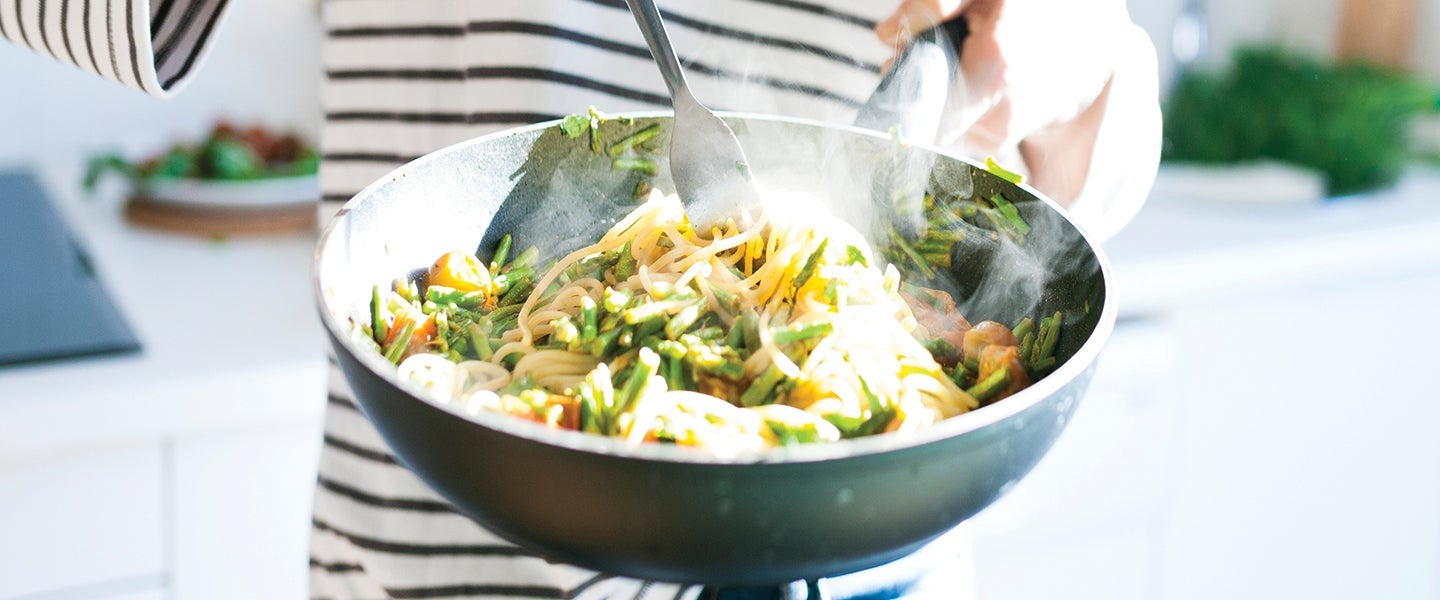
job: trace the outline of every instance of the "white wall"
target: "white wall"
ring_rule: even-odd
[[[319,123],[320,33],[316,0],[234,0],[226,23],[217,30],[211,55],[185,91],[172,100],[160,101],[0,40],[0,164],[26,163],[43,156],[47,159],[77,157],[102,149],[123,148],[133,152],[154,152],[177,137],[199,137],[216,117],[224,117],[298,129],[313,137]]]
[[[1209,40],[1207,51],[1201,58],[1201,66],[1222,64],[1236,45],[1271,40],[1322,56],[1331,56],[1340,26],[1341,0],[1202,0],[1203,9],[1208,18]],[[1185,0],[1127,0],[1132,19],[1150,33],[1159,54],[1162,83],[1173,78],[1175,66],[1171,53],[1171,29],[1175,19],[1182,11]],[[1411,57],[1412,68],[1430,81],[1440,83],[1440,0],[1415,0],[1418,8]]]
[[[0,164],[26,162],[37,156],[79,157],[95,150],[120,147],[133,152],[152,152],[180,135],[198,136],[216,117],[252,120],[314,132],[319,125],[320,31],[318,23],[318,0],[235,0],[228,23],[219,29],[212,55],[185,92],[171,101],[156,100],[0,42]],[[1224,58],[1235,44],[1270,37],[1323,54],[1330,53],[1337,28],[1340,0],[1205,0],[1210,22],[1210,45],[1205,61],[1213,64]],[[1168,82],[1175,71],[1170,49],[1172,25],[1185,0],[1128,0],[1133,19],[1151,33],[1160,57],[1161,81]],[[1433,81],[1440,82],[1440,0],[1417,0],[1421,4],[1415,37],[1415,67]]]

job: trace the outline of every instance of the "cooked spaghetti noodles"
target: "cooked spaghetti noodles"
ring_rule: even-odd
[[[558,427],[619,437],[631,442],[658,441],[703,447],[716,454],[733,455],[777,445],[830,441],[878,433],[912,431],[965,412],[1029,385],[1033,351],[1014,338],[1029,321],[1016,328],[969,326],[943,294],[926,291],[926,303],[901,290],[900,272],[892,265],[882,266],[862,236],[846,223],[808,211],[797,217],[773,208],[699,232],[688,222],[677,198],[656,193],[592,244],[562,257],[542,273],[536,270],[534,248],[507,262],[511,240],[507,237],[488,266],[466,252],[449,253],[434,264],[422,283],[398,282],[393,290],[376,289],[366,333],[398,367],[401,379],[416,382],[438,401],[510,413]],[[1045,322],[1052,349],[1059,316]]]

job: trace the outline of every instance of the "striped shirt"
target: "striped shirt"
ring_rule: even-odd
[[[229,0],[109,0],[8,0],[0,3],[0,36],[59,61],[158,97],[168,97],[180,91],[203,60]]]
[[[326,30],[322,180],[323,210],[332,211],[371,182],[420,155],[495,130],[556,118],[594,106],[608,112],[663,110],[669,106],[665,88],[623,0],[328,0],[322,13]],[[312,598],[333,599],[469,598],[696,599],[699,587],[637,581],[558,564],[501,540],[461,514],[396,461],[375,429],[357,409],[332,357],[328,406],[314,508],[310,565]],[[695,94],[713,108],[777,114],[848,123],[878,82],[882,64],[892,53],[875,38],[873,26],[896,7],[898,0],[660,0],[662,12]],[[229,0],[0,0],[0,36],[64,62],[161,98],[176,93],[199,66]],[[1125,121],[1128,127],[1102,129],[1086,189],[1076,209],[1108,232],[1119,228],[1142,202],[1158,159],[1158,109],[1155,105],[1153,49],[1137,29],[1137,61],[1125,76],[1115,75],[1106,122]],[[933,546],[926,560],[951,561],[923,579],[919,597],[962,598],[972,595],[964,528]],[[1106,165],[1120,165],[1113,177],[1096,173]]]

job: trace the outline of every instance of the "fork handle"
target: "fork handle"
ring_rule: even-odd
[[[672,98],[681,92],[688,93],[688,86],[681,65],[667,34],[659,9],[653,0],[626,0],[666,84],[670,91]]]

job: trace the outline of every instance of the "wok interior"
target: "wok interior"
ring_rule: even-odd
[[[612,170],[608,158],[596,156],[582,139],[567,139],[555,127],[535,126],[512,133],[477,139],[436,153],[400,169],[368,188],[348,205],[321,243],[317,266],[324,313],[338,333],[348,331],[348,319],[364,315],[371,288],[405,276],[452,249],[477,249],[485,257],[494,249],[478,247],[502,203],[521,203],[527,210],[506,213],[532,214],[539,210],[555,230],[551,240],[515,240],[516,247],[538,246],[544,255],[555,257],[597,240],[614,222],[579,222],[565,218],[567,206],[593,202],[631,204],[638,173]],[[728,118],[745,147],[757,180],[769,188],[813,191],[835,212],[866,232],[875,210],[874,197],[900,188],[924,186],[939,193],[986,196],[1001,193],[1016,206],[1033,230],[1024,245],[996,253],[994,244],[976,243],[949,269],[943,271],[938,285],[954,295],[962,314],[971,321],[995,320],[1011,326],[1022,318],[1064,313],[1064,324],[1055,355],[1061,366],[1080,349],[1097,327],[1106,298],[1099,258],[1081,233],[1050,202],[967,161],[919,148],[903,147],[888,137],[855,129],[774,118]],[[633,130],[657,121],[668,133],[669,118],[648,116],[623,126]],[[660,173],[652,181],[662,191],[670,191],[667,165],[661,159]],[[497,223],[495,229],[503,233],[507,224]]]
[[[1022,317],[1064,313],[1064,323],[1055,354],[1060,367],[1028,390],[908,437],[882,436],[774,450],[754,464],[719,461],[655,443],[632,448],[617,440],[575,432],[556,432],[508,415],[467,416],[429,404],[396,383],[392,364],[348,338],[350,318],[367,315],[370,291],[429,264],[445,251],[476,248],[503,201],[526,203],[536,208],[504,213],[541,214],[555,222],[556,235],[540,247],[553,256],[596,240],[612,223],[565,221],[567,204],[629,201],[637,175],[613,169],[581,140],[567,139],[553,127],[538,126],[479,139],[434,153],[393,173],[361,193],[329,227],[316,254],[322,318],[361,406],[402,461],[457,508],[507,539],[563,561],[610,573],[670,581],[757,585],[854,571],[901,557],[987,506],[1034,466],[1060,432],[1084,389],[1115,311],[1107,295],[1102,257],[1054,205],[963,160],[897,144],[885,135],[782,118],[729,117],[760,181],[770,187],[808,190],[831,200],[831,208],[865,231],[875,193],[889,193],[906,184],[969,196],[1004,193],[1033,229],[1022,250],[979,241],[945,274],[965,317],[1012,324]],[[655,187],[670,189],[663,159]],[[634,129],[668,118],[635,118]]]

